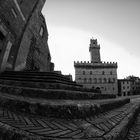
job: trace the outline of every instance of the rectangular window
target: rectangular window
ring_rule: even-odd
[[[92,71],[90,71],[90,75],[92,75]]]
[[[13,15],[14,15],[15,18],[17,18],[17,14],[15,10],[15,9],[12,8],[11,10]]]
[[[7,62],[9,55],[12,45],[12,42],[10,41],[8,41],[5,52],[3,58],[1,66],[2,71],[3,70],[5,70],[7,63]]]
[[[0,40],[4,40],[5,37],[3,33],[0,31]]]
[[[40,32],[41,33],[39,33],[41,37],[42,37],[44,33],[44,29],[41,25]]]
[[[5,29],[1,24],[0,26],[0,32],[3,34],[4,38],[7,34],[7,31]]]

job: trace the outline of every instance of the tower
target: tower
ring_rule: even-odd
[[[90,39],[90,45],[89,50],[92,64],[93,63],[100,63],[101,62],[100,55],[100,45],[98,45],[97,39]]]

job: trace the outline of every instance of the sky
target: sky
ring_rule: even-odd
[[[42,12],[45,17],[48,29],[49,35],[49,39],[48,41],[52,59],[55,65],[55,70],[61,70],[63,74],[70,74],[75,75],[74,65],[74,61],[90,61],[89,46],[91,38],[97,39],[101,47],[100,52],[102,61],[111,62],[118,62],[118,67],[117,71],[119,79],[124,78],[130,75],[138,76],[140,77],[140,23],[140,0],[46,0],[44,7]]]

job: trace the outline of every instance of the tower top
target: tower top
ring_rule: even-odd
[[[90,47],[93,47],[100,48],[100,45],[98,45],[97,39],[92,39],[94,38],[90,39]]]
[[[90,39],[90,45],[89,50],[91,58],[91,62],[94,63],[100,63],[101,62],[100,55],[100,45],[98,45],[97,39],[92,39],[94,38]]]

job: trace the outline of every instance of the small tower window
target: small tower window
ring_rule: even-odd
[[[40,31],[39,33],[41,37],[42,37],[44,33],[44,29],[43,26],[41,26]]]

